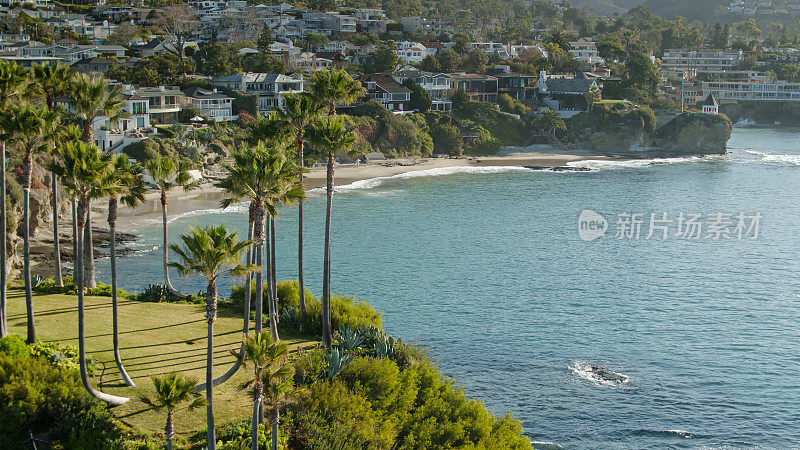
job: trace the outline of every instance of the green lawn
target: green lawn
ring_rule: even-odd
[[[149,432],[163,431],[165,416],[150,410],[140,401],[140,397],[152,391],[151,376],[177,371],[203,381],[205,375],[206,347],[206,326],[203,306],[183,304],[147,303],[120,299],[119,315],[121,356],[127,371],[137,386],[132,389],[123,385],[113,360],[111,329],[111,297],[85,297],[86,352],[97,360],[101,369],[92,380],[95,386],[108,393],[130,397],[130,402],[114,409],[115,414],[127,424]],[[40,341],[58,341],[77,346],[77,297],[64,295],[34,295],[37,336]],[[238,386],[247,374],[241,370],[223,385],[215,387],[215,416],[217,425],[248,417],[252,407],[246,392],[239,391]],[[234,358],[228,350],[237,349],[241,340],[242,319],[222,309],[215,326],[214,376],[219,376],[233,364]],[[10,289],[8,303],[8,324],[11,332],[26,337],[26,319],[24,293],[21,289]],[[177,433],[185,435],[205,428],[205,408],[191,413],[180,411],[175,419]],[[284,335],[291,351],[314,346],[317,342]]]

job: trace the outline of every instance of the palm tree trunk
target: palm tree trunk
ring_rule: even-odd
[[[93,138],[94,138],[94,134],[92,125],[93,119],[91,120],[85,120],[83,126],[82,141],[86,143],[94,145]]]
[[[279,339],[277,327],[277,317],[273,300],[274,296],[273,285],[273,272],[272,268],[273,264],[272,257],[271,234],[272,224],[271,219],[266,221],[266,235],[264,240],[265,244],[266,264],[264,269],[267,273],[267,300],[268,318],[270,330],[270,334],[273,340],[277,342]]]
[[[245,289],[243,313],[243,330],[242,328],[243,341],[240,347],[240,353],[243,348],[244,338],[248,336],[249,332],[249,323],[251,307],[251,282],[252,274],[248,271],[245,282]],[[225,373],[212,381],[215,386],[219,385],[230,379],[241,367],[241,362],[237,357],[232,367]],[[252,209],[251,205],[250,219],[248,229],[248,240],[252,240],[254,226]],[[248,265],[253,264],[252,246],[248,246],[246,261]],[[205,383],[197,385],[192,392],[199,392],[205,389]]]
[[[299,304],[299,309],[301,318],[305,313],[304,279],[303,266],[303,199],[301,197],[298,203],[298,282]],[[304,166],[304,144],[301,139],[298,143],[298,164],[301,170],[299,177],[301,185],[304,177],[302,170]]]
[[[167,450],[172,450],[173,448],[174,429],[173,418],[173,411],[168,411],[167,419],[165,427],[166,447]]]
[[[163,238],[162,242],[163,254],[163,269],[165,284],[166,287],[169,292],[181,298],[186,297],[183,295],[172,286],[169,278],[168,267],[168,254],[167,231],[167,205],[166,192],[162,188],[161,193],[162,221],[162,228]]]
[[[273,408],[272,421],[272,435],[271,450],[278,450],[279,425],[279,409],[277,406]]]
[[[0,142],[0,338],[7,336],[6,312],[7,284],[7,252],[6,247],[7,235],[6,224],[7,220],[6,215],[6,209],[7,205],[6,196],[6,157],[5,142]]]
[[[78,330],[79,352],[79,364],[81,380],[84,387],[90,395],[113,406],[117,406],[126,403],[129,399],[99,392],[89,383],[86,365],[84,321],[84,295],[83,270],[76,270],[76,287],[78,298]],[[78,222],[77,244],[78,250],[76,256],[76,267],[81,267],[83,249],[81,244],[88,208],[86,199],[83,199],[79,202],[77,214]]]
[[[58,221],[59,217],[58,212],[58,193],[57,195],[58,180],[56,174],[51,172],[52,201],[53,215],[54,268],[54,272],[55,282],[57,286],[63,286],[63,280],[61,264],[59,228]]]
[[[30,227],[29,223],[30,215],[30,190],[32,174],[32,156],[31,152],[26,152],[23,167],[23,255],[24,262],[23,271],[27,316],[27,343],[32,344],[36,343],[36,334],[34,320],[30,266]]]
[[[206,390],[207,410],[207,448],[210,450],[216,450],[216,445],[213,406],[213,353],[214,349],[213,338],[214,338],[213,331],[214,324],[217,314],[217,290],[215,281],[212,280],[208,282],[206,297],[207,342]]]
[[[84,232],[84,269],[87,288],[93,289],[97,287],[96,282],[93,249],[93,243],[92,222],[90,204],[90,200],[87,200],[86,225]]]
[[[118,312],[117,278],[116,271],[115,236],[115,229],[117,217],[117,208],[118,202],[116,198],[110,198],[108,206],[108,220],[110,236],[110,258],[111,276],[112,298],[112,317],[113,339],[113,348],[116,365],[125,384],[134,388],[135,384],[131,379],[127,373],[122,363],[119,349]]]
[[[322,303],[322,343],[324,347],[329,347],[332,341],[331,318],[330,270],[331,260],[330,248],[331,244],[331,230],[332,208],[334,185],[334,156],[331,151],[328,156],[327,171],[327,183],[326,190],[327,200],[325,225],[324,248],[323,284]]]
[[[72,236],[73,258],[73,283],[76,283],[77,277],[77,268],[79,268],[77,261],[77,247],[78,243],[77,236],[78,230],[77,225],[78,221],[77,214],[77,200],[73,197],[71,201],[72,217],[73,222],[72,225]]]
[[[270,235],[271,243],[271,266],[272,288],[272,301],[273,305],[272,312],[275,317],[275,323],[279,324],[279,314],[277,300],[277,273],[276,266],[277,268],[276,247],[276,224],[275,219],[272,215],[270,218],[271,231]]]
[[[265,210],[260,200],[256,200],[254,228],[255,252],[255,264],[260,268],[256,273],[255,300],[255,332],[257,337],[261,333],[263,326],[263,300],[264,278],[263,262],[264,244],[264,232]]]
[[[261,408],[261,401],[263,394],[263,386],[258,377],[258,367],[255,367],[255,374],[256,381],[254,385],[254,391],[253,396],[254,400],[253,407],[253,414],[251,424],[251,450],[258,450],[259,444],[258,437],[259,415]]]

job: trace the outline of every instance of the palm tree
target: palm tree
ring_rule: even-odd
[[[82,141],[92,143],[94,136],[93,124],[96,118],[104,117],[111,123],[128,116],[123,110],[124,102],[122,97],[123,91],[121,85],[112,85],[105,79],[101,77],[94,77],[84,74],[78,74],[70,85],[70,108],[80,121],[83,127]]]
[[[161,156],[150,160],[145,163],[145,172],[160,191],[160,197],[162,213],[162,221],[163,239],[162,243],[163,251],[163,268],[165,284],[168,290],[175,295],[182,297],[182,295],[172,286],[169,278],[168,267],[167,224],[167,193],[172,189],[180,186],[186,191],[196,188],[198,185],[192,178],[189,173],[190,166],[187,162],[183,161],[178,162],[173,159],[166,156]]]
[[[90,145],[83,142],[69,142],[59,151],[60,161],[56,162],[51,162],[50,169],[59,176],[66,191],[72,196],[78,198],[77,219],[78,225],[75,267],[81,267],[83,255],[82,239],[88,213],[89,201],[103,194],[97,189],[112,168],[111,155],[98,150],[96,146]],[[76,270],[75,275],[78,298],[78,331],[80,376],[85,389],[93,396],[112,405],[121,405],[128,401],[128,398],[115,396],[97,391],[89,382],[86,368],[85,351],[84,312],[84,283],[82,270]]]
[[[193,393],[197,383],[197,379],[189,379],[178,373],[174,372],[162,377],[151,377],[155,392],[155,397],[151,399],[145,396],[141,398],[142,402],[151,407],[156,411],[167,410],[167,416],[165,428],[166,446],[167,450],[172,450],[173,446],[174,429],[173,418],[174,413],[179,406],[184,403],[189,402],[186,408],[189,412],[205,405],[205,399]]]
[[[94,140],[93,124],[98,117],[104,117],[112,123],[128,115],[123,110],[124,102],[122,95],[123,91],[121,85],[110,85],[108,81],[101,77],[92,77],[85,74],[76,76],[70,88],[70,108],[80,121],[83,127],[82,141],[92,144]],[[96,287],[93,247],[91,215],[87,219],[86,235],[84,241],[86,256],[84,268],[88,286],[92,288]]]
[[[116,364],[122,378],[127,386],[136,386],[125,370],[121,360],[119,349],[118,324],[118,305],[116,265],[115,236],[118,204],[120,200],[125,206],[134,207],[143,202],[146,189],[142,178],[143,170],[139,164],[132,164],[124,154],[115,154],[112,162],[113,168],[107,174],[100,184],[108,197],[108,215],[107,220],[109,225],[110,241],[110,260],[111,272],[112,306],[113,350]]]
[[[0,337],[5,337],[7,333],[6,319],[7,279],[7,253],[6,244],[7,240],[6,193],[6,143],[3,139],[0,143]],[[15,63],[0,59],[0,110],[5,111],[9,106],[18,101],[26,95],[28,85],[30,81],[26,70]]]
[[[262,142],[254,146],[242,148],[232,153],[233,164],[223,164],[228,171],[228,176],[216,185],[222,188],[232,197],[225,202],[231,203],[247,197],[253,206],[254,224],[255,264],[261,268],[264,264],[263,258],[265,241],[264,231],[266,214],[277,215],[277,203],[292,204],[304,196],[302,186],[297,181],[299,168],[286,154],[275,147]],[[270,273],[271,269],[267,268],[256,273],[255,312],[255,330],[258,335],[262,329],[264,271]],[[271,283],[268,284],[270,332],[273,340],[278,340],[277,323],[277,312],[273,306]]]
[[[277,118],[290,132],[297,147],[297,160],[300,168],[304,168],[304,146],[306,139],[306,131],[319,116],[321,112],[321,107],[312,96],[306,93],[290,94],[285,97],[285,104],[283,109],[277,111]],[[305,298],[303,262],[303,201],[301,197],[298,202],[298,275],[299,309],[301,315],[305,313]],[[302,170],[298,178],[301,185],[303,180]]]
[[[52,137],[58,128],[59,121],[56,115],[43,109],[36,109],[26,105],[9,107],[5,110],[0,118],[0,126],[3,130],[2,141],[14,143],[19,146],[23,152],[23,256],[24,260],[23,269],[27,314],[27,342],[32,344],[36,342],[36,334],[35,330],[30,267],[30,191],[32,183],[33,155],[46,150]]]
[[[557,129],[564,130],[566,129],[566,123],[561,117],[559,112],[550,109],[541,111],[540,116],[534,119],[534,124],[541,129],[550,133],[551,140],[557,141],[556,132]]]
[[[240,389],[252,388],[253,402],[253,413],[251,425],[251,450],[258,450],[258,433],[259,417],[263,401],[272,411],[271,419],[272,427],[272,449],[277,450],[280,407],[291,403],[296,392],[292,380],[293,371],[291,366],[285,364],[289,349],[285,343],[273,341],[269,335],[256,335],[254,339],[245,338],[242,349],[238,354],[234,352],[237,360],[242,361],[242,366],[251,361],[254,367],[253,377],[241,384]]]
[[[53,102],[56,97],[65,94],[68,90],[74,76],[74,73],[69,66],[63,64],[53,65],[46,65],[42,64],[33,66],[33,74],[36,81],[35,88],[44,97],[46,106],[49,111],[53,111]],[[55,281],[58,286],[63,286],[63,280],[61,267],[60,242],[58,227],[58,211],[57,178],[55,174],[51,173],[52,202],[53,214],[53,231],[54,273]]]
[[[334,155],[340,151],[348,151],[356,139],[353,129],[345,124],[344,120],[340,117],[328,116],[315,123],[310,130],[309,140],[313,143],[316,151],[327,157],[327,166],[326,189],[327,200],[325,226],[322,307],[322,342],[325,347],[330,346],[332,341],[331,318],[331,290],[330,286],[331,268],[330,240],[332,212],[332,205],[334,189]]]
[[[217,279],[226,274],[233,276],[243,275],[257,268],[253,266],[240,264],[242,255],[249,245],[251,241],[240,241],[236,232],[230,233],[224,225],[202,228],[198,225],[191,228],[189,232],[180,236],[184,246],[170,245],[171,249],[179,256],[181,263],[169,263],[170,267],[175,267],[182,276],[197,274],[203,276],[207,281],[206,297],[207,353],[205,386],[207,406],[207,427],[208,449],[212,450],[216,448],[213,409],[213,328],[217,313]]]
[[[336,115],[336,106],[344,104],[350,104],[364,94],[364,90],[360,83],[352,79],[346,71],[337,69],[331,70],[321,70],[314,73],[311,82],[311,95],[317,102],[328,107],[330,115]]]

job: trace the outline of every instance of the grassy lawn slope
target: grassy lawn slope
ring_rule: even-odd
[[[206,341],[206,323],[204,317],[204,306],[185,304],[149,303],[120,299],[119,306],[120,340],[121,355],[127,371],[137,385],[134,389],[124,386],[115,366],[112,349],[111,298],[86,296],[86,352],[98,362],[98,371],[91,381],[103,391],[132,398],[129,403],[114,409],[114,413],[127,424],[149,432],[163,431],[165,416],[149,410],[140,400],[142,395],[150,395],[152,388],[150,377],[176,371],[196,378],[202,382],[205,375]],[[41,342],[57,341],[77,347],[77,296],[56,295],[34,295],[37,335]],[[215,324],[214,377],[223,374],[235,361],[229,350],[238,350],[241,339],[242,318],[222,309]],[[220,424],[247,417],[252,405],[247,393],[237,389],[247,374],[240,370],[232,379],[215,388],[215,405],[216,423]],[[8,322],[10,332],[25,337],[26,331],[26,319],[24,293],[21,289],[9,289]],[[176,432],[186,435],[205,428],[205,408],[191,413],[181,411],[175,416]],[[290,351],[315,346],[316,342],[289,337]]]

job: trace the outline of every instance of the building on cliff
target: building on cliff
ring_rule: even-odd
[[[705,114],[719,114],[719,105],[716,99],[712,93],[709,93],[706,99],[702,105],[702,112]]]

